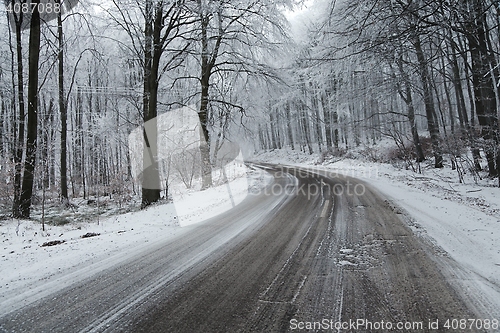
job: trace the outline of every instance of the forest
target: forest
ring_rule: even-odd
[[[495,0],[316,0],[311,1],[289,0],[112,0],[99,2],[70,0],[5,0],[5,11],[0,20],[0,176],[0,217],[28,218],[51,204],[67,211],[76,210],[79,203],[93,204],[105,199],[143,208],[168,197],[169,183],[174,182],[200,177],[202,190],[217,182],[213,176],[223,144],[237,143],[248,157],[259,151],[285,148],[341,158],[354,148],[364,147],[366,159],[378,160],[370,148],[384,138],[390,138],[397,148],[392,156],[417,173],[423,165],[453,168],[459,180],[466,174],[500,179],[500,142],[499,119],[500,93],[500,3]],[[199,148],[161,160],[157,157],[161,135],[156,118],[184,107],[194,108],[198,117]],[[136,128],[142,128],[143,170],[138,178],[133,176],[129,137]]]

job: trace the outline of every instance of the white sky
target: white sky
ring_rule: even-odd
[[[288,20],[292,21],[295,17],[300,16],[303,14],[308,12],[313,5],[314,1],[315,0],[305,0],[303,5],[297,8],[292,11],[288,10],[285,11],[285,16],[286,16]]]
[[[315,0],[305,0],[303,5],[299,7],[292,11],[286,11],[285,14],[291,25],[291,28],[294,39],[299,42],[307,40],[307,34],[308,28],[318,15],[317,10],[318,10],[317,1]]]

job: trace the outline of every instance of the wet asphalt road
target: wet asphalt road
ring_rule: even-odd
[[[0,318],[0,328],[6,332],[325,332],[479,332],[479,330],[444,330],[446,320],[456,318],[479,318],[474,305],[464,297],[443,271],[443,255],[414,235],[391,204],[366,184],[356,179],[335,175],[323,175],[302,169],[260,165],[276,176],[274,182],[261,192],[250,196],[234,209],[195,227],[179,237],[144,251],[128,262],[111,267],[83,281]],[[413,329],[399,330],[396,325],[413,325]]]

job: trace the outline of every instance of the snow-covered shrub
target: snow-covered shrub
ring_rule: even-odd
[[[318,164],[321,164],[327,162],[331,162],[335,159],[341,158],[345,156],[347,152],[345,149],[339,148],[329,148],[329,149],[322,151],[318,159]]]
[[[370,162],[382,162],[382,157],[380,151],[380,150],[375,147],[371,147],[369,146],[359,151],[359,154],[366,160]]]

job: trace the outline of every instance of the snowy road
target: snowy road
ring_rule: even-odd
[[[478,318],[474,305],[464,301],[453,287],[451,275],[441,273],[453,267],[453,262],[416,237],[400,219],[396,210],[375,191],[361,181],[340,176],[329,177],[297,168],[283,169],[267,164],[269,171],[275,175],[275,181],[259,194],[250,196],[234,209],[200,225],[190,227],[178,237],[140,253],[131,261],[110,268],[35,303],[0,318],[0,327],[7,332],[224,332],[229,331],[282,332],[311,326],[320,321],[323,326],[313,331],[377,331],[361,325],[393,325],[393,331],[403,332],[396,325],[413,325],[414,331],[430,331],[428,322],[438,323],[440,332],[448,319]],[[337,329],[341,325],[350,321],[359,323],[355,330],[350,326]]]

